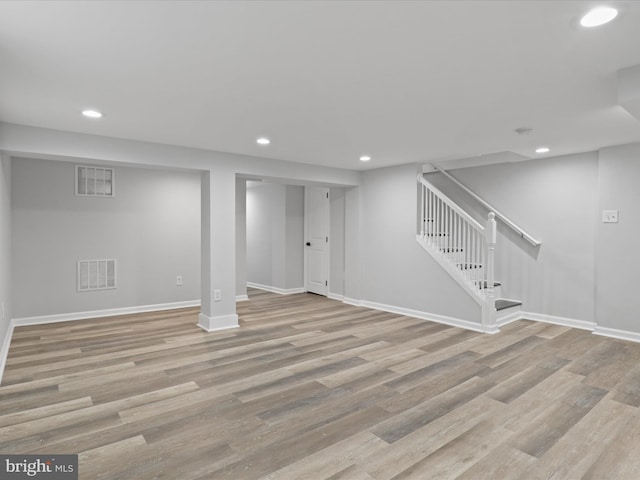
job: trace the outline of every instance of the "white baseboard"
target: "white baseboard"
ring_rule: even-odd
[[[119,308],[91,311],[62,314],[16,318],[12,320],[15,326],[23,326],[79,320],[89,319],[122,315],[168,310],[200,306],[200,300],[186,301],[152,305]]]
[[[640,333],[631,332],[607,328],[598,327],[592,322],[564,317],[523,311],[516,311],[497,319],[497,327],[484,328],[481,324],[453,317],[446,316],[399,307],[372,302],[343,297],[343,302],[347,304],[375,309],[408,316],[467,329],[483,333],[499,333],[499,328],[518,320],[529,320],[591,331],[597,334],[630,341],[640,342]]]
[[[247,294],[243,294],[245,295],[236,295],[236,302],[247,301],[249,300],[249,298]]]
[[[330,291],[327,296],[327,298],[339,301],[344,302],[344,295],[332,293]]]
[[[496,318],[496,324],[498,328],[506,325],[515,321],[522,319],[522,312],[518,310]]]
[[[305,293],[305,288],[301,287],[286,289],[282,289],[282,288],[265,285],[249,282],[247,282],[247,287],[254,288],[284,295],[292,294]]]
[[[602,327],[596,326],[593,332],[594,334],[613,338],[635,342],[640,342],[640,333],[622,330],[615,329],[606,327]]]
[[[2,379],[8,355],[10,344],[14,329],[14,324],[13,320],[10,320],[9,324],[0,352],[0,385],[2,380]]]
[[[550,315],[530,312],[521,311],[518,319],[531,320],[537,321],[545,323],[592,331],[593,331],[596,325],[592,322],[570,318]]]
[[[201,313],[197,324],[198,326],[207,332],[211,332],[239,327],[238,316],[237,314],[226,315],[214,317],[207,316]]]
[[[348,304],[354,306],[364,306],[361,300],[357,300],[349,297],[344,297],[343,295],[343,300],[342,298],[343,303]]]
[[[482,324],[452,317],[446,316],[395,306],[374,302],[344,298],[343,302],[351,305],[364,307],[412,317],[420,319],[462,328],[482,333],[496,333],[498,330],[484,331]]]

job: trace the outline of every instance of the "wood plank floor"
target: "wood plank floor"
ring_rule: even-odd
[[[350,306],[310,294],[282,296],[251,289],[249,302],[238,303],[241,328],[208,334],[196,327],[198,309],[192,309],[16,328],[0,393],[0,453],[79,454],[80,479],[247,479],[378,480],[401,479],[639,479],[640,470],[640,345],[596,336],[588,332],[527,321],[513,322],[496,335],[484,335],[412,318]]]

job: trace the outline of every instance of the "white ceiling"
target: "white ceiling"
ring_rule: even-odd
[[[585,29],[577,21],[595,3],[583,1],[258,1],[138,1],[43,1],[0,1],[0,121],[354,169],[461,158],[507,151],[533,158],[536,146],[548,145],[552,155],[595,150],[604,146],[640,141],[640,121],[616,104],[616,70],[640,64],[640,1],[605,2],[621,9],[618,18],[604,27]],[[102,120],[86,120],[79,112],[86,107],[95,107],[106,113]],[[254,141],[260,135],[271,137],[272,145],[260,148]],[[519,127],[533,127],[533,134],[520,137],[512,131]],[[358,156],[367,153],[374,159],[366,165],[358,161]]]

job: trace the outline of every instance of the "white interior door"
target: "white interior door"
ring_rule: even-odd
[[[329,220],[330,216],[329,189],[318,187],[305,187],[305,289],[309,292],[327,296],[328,292],[329,264]]]

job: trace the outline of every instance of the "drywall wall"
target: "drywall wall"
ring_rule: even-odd
[[[496,248],[496,279],[502,282],[503,296],[523,301],[523,311],[590,322],[594,322],[595,225],[598,190],[598,154],[593,152],[581,154],[453,170],[449,172],[543,244],[536,249],[498,221],[498,240]],[[438,174],[429,174],[426,178],[484,223],[488,212],[451,182]]]
[[[478,304],[468,295],[461,288],[416,241],[416,180],[417,170],[415,165],[372,170],[363,173],[361,197],[359,201],[362,218],[360,241],[361,299],[379,304],[409,309],[480,323],[480,310]],[[347,287],[353,282],[347,281]],[[354,251],[349,247],[348,252]]]
[[[128,165],[132,164],[206,171],[217,168],[256,178],[285,179],[280,183],[310,182],[338,186],[358,186],[359,173],[351,170],[325,167],[294,162],[256,157],[192,148],[182,147],[93,135],[61,131],[0,122],[0,150],[10,151],[16,156],[39,158],[42,157],[55,159],[57,157],[90,159],[120,163]]]
[[[362,292],[362,269],[363,257],[361,245],[363,224],[362,226],[362,187],[345,188],[344,207],[344,277],[343,281],[344,297],[347,301],[353,301],[357,302],[363,299]]]
[[[74,195],[75,163],[22,158],[13,158],[12,179],[14,317],[27,317],[200,300],[200,175],[195,173],[122,167],[115,167],[115,198],[78,197]],[[115,258],[117,262],[117,289],[77,293],[76,262],[81,259]],[[175,285],[177,275],[182,276],[182,286]]]
[[[246,216],[247,252],[246,256],[247,270],[247,281],[259,285],[273,286],[273,274],[272,270],[274,225],[275,221],[272,217],[279,212],[273,205],[279,206],[284,192],[282,186],[275,184],[265,184],[251,187],[247,189],[246,202]]]
[[[11,229],[11,184],[10,180],[11,174],[11,161],[6,154],[0,154],[0,379],[2,376],[3,364],[8,348],[8,338],[10,321],[12,317],[12,293],[11,270],[12,258]]]
[[[243,178],[237,178],[236,181],[236,269],[236,296],[243,299],[247,294],[247,290],[246,257],[247,253],[246,234],[247,223],[246,218],[246,180]]]
[[[304,187],[271,183],[258,183],[247,189],[246,207],[247,229],[247,279],[249,283],[272,288],[278,291],[286,291],[303,288],[304,206]]]
[[[342,297],[344,294],[344,279],[345,257],[345,190],[341,188],[332,188],[330,191],[330,222],[329,245],[330,250],[329,283],[329,296]]]
[[[640,270],[640,262],[635,251],[639,243],[640,233],[640,217],[637,212],[640,205],[640,189],[637,184],[640,177],[640,144],[633,144],[602,149],[599,155],[599,173],[598,184],[599,196],[596,223],[597,240],[595,253],[597,282],[595,292],[596,320],[599,327],[640,333],[640,322],[638,318],[640,310],[640,296],[638,290],[638,277]],[[602,223],[602,210],[619,210],[618,223]]]
[[[353,186],[358,184],[359,174],[351,170],[322,167],[278,160],[197,149],[46,129],[4,123],[0,123],[0,150],[10,151],[15,157],[40,158],[51,160],[108,162],[112,165],[177,168],[183,171],[188,169],[202,175],[209,174],[210,199],[217,198],[209,207],[215,207],[211,212],[200,210],[210,218],[202,219],[204,240],[201,244],[202,273],[222,292],[222,301],[213,302],[210,285],[201,282],[200,296],[207,319],[205,323],[213,325],[219,316],[222,323],[235,316],[235,305],[229,292],[237,292],[236,272],[237,268],[236,245],[235,217],[229,221],[230,208],[234,210],[235,184],[229,183],[229,178],[238,176],[268,179],[299,186],[311,183],[335,186]],[[220,225],[229,225],[229,229],[219,228]],[[231,264],[225,260],[231,258]]]
[[[304,284],[304,187],[287,185],[285,192],[285,260],[284,258],[285,271],[284,284],[286,289],[295,289],[302,288]]]

